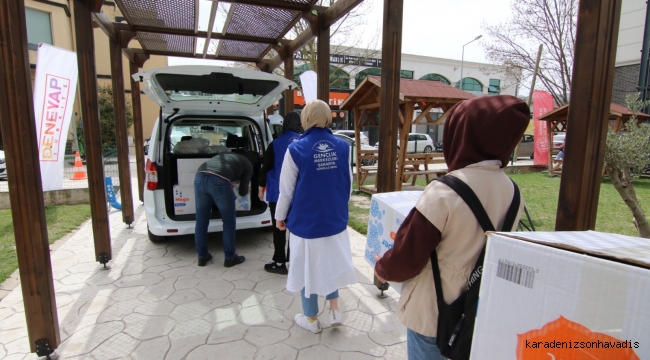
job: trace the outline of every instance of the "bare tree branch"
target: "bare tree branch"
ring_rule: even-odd
[[[543,43],[544,47],[539,67],[537,84],[552,94],[556,103],[561,105],[568,103],[573,63],[578,0],[515,0],[511,3],[512,17],[506,24],[491,25],[483,22],[482,26],[491,40],[482,43],[485,50],[487,59],[496,64],[509,68],[517,68],[523,70],[522,79],[529,79],[534,71],[538,45]]]

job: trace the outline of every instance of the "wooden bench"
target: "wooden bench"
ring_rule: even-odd
[[[447,169],[430,169],[430,165],[445,163],[443,155],[439,153],[421,153],[419,154],[407,154],[405,158],[404,169],[402,176],[402,182],[407,182],[411,178],[411,185],[415,185],[418,176],[425,175],[428,184],[431,175],[438,177],[443,176],[447,173]],[[378,166],[374,165],[358,166],[357,179],[358,189],[365,191],[364,183],[369,175],[377,173]],[[378,150],[360,150],[359,160],[366,160],[371,163],[376,164],[378,161]],[[399,156],[398,155],[395,172],[398,172]]]
[[[411,179],[411,185],[415,185],[418,176],[424,175],[428,184],[431,181],[430,176],[434,175],[437,177],[443,176],[447,173],[447,169],[430,169],[428,165],[444,164],[445,162],[443,155],[438,153],[424,153],[422,154],[406,154],[404,172],[402,176],[402,181],[407,183],[410,177]]]

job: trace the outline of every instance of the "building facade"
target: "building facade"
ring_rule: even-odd
[[[642,53],[644,31],[646,12],[646,0],[623,0],[622,2],[620,23],[614,75],[612,91],[612,102],[621,105],[625,106],[625,97],[629,94],[638,92],[640,66]]]
[[[507,77],[503,68],[499,66],[483,63],[408,54],[401,54],[401,78],[438,81],[460,88],[461,70],[464,81],[462,89],[478,96],[501,95],[507,95],[518,96],[518,81],[513,77]],[[339,110],[339,106],[368,75],[381,75],[381,51],[355,48],[343,48],[333,46],[331,50],[330,63],[330,105],[332,109],[333,129],[352,129],[354,122],[350,113]],[[412,132],[429,134],[434,141],[442,141],[442,126],[413,125]],[[299,74],[312,68],[310,64],[301,53],[295,53],[294,58],[295,64],[294,69],[295,81],[300,84]],[[304,104],[300,91],[294,91],[294,102],[299,110]],[[378,138],[377,128],[367,129],[371,144]],[[436,119],[443,114],[441,109],[432,109],[432,117]],[[419,116],[420,112],[416,112],[415,117]]]

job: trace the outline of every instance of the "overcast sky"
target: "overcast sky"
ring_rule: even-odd
[[[509,5],[511,0],[404,0],[404,10],[402,44],[402,53],[421,55],[461,60],[463,45],[479,35],[484,35],[481,39],[465,46],[465,61],[471,61],[482,62],[486,61],[480,42],[487,39],[480,25],[484,22],[494,25],[507,21],[510,15]],[[383,0],[364,0],[371,5],[371,9],[367,15],[367,24],[365,29],[358,29],[368,35],[368,42],[377,29],[380,29],[383,21]],[[177,58],[169,58],[169,65],[206,63],[200,60]],[[202,16],[210,11],[204,11],[204,4],[201,8]]]

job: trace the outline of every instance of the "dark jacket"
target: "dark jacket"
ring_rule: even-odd
[[[233,182],[240,181],[239,191],[239,195],[243,196],[247,195],[250,181],[253,174],[253,167],[250,161],[243,155],[237,153],[225,152],[215,156],[200,166],[197,172],[205,173],[219,176]]]

